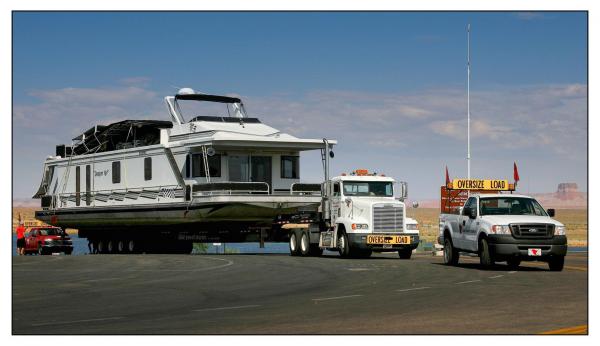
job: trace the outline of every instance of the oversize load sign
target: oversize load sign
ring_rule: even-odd
[[[508,180],[497,180],[475,179],[454,179],[452,183],[452,189],[475,190],[509,190]]]

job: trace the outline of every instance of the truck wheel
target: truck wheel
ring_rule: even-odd
[[[521,263],[521,259],[519,258],[511,258],[507,260],[507,264],[509,268],[513,269],[517,269]]]
[[[304,231],[301,231],[299,246],[300,255],[305,257],[310,255],[310,243],[308,233]]]
[[[310,252],[310,256],[312,256],[317,257],[322,255],[323,251],[324,250],[320,248],[318,244],[310,244],[309,250]]]
[[[350,257],[351,253],[350,246],[347,235],[346,233],[342,233],[338,238],[338,244],[339,252],[341,257]]]
[[[116,249],[116,247],[115,240],[108,240],[107,245],[107,253],[114,253]]]
[[[486,238],[482,238],[480,242],[480,262],[481,266],[485,269],[487,269],[493,265],[494,265],[494,260],[489,248],[489,245]]]
[[[451,239],[447,237],[445,237],[444,242],[444,263],[447,265],[457,265],[459,260],[459,253],[453,246]]]
[[[106,251],[106,242],[103,240],[99,240],[97,243],[97,247],[96,247],[98,255],[99,254],[104,254]]]
[[[290,255],[293,256],[297,256],[299,253],[298,239],[297,232],[294,230],[290,232],[289,241],[289,245]]]
[[[549,265],[549,269],[552,271],[562,271],[564,266],[564,256],[554,256],[550,258],[548,263]]]
[[[412,255],[412,249],[408,248],[409,249],[402,249],[398,251],[399,257],[402,259],[410,259]]]
[[[117,251],[119,254],[123,254],[126,253],[126,245],[124,240],[121,239],[117,241]]]
[[[139,252],[139,246],[135,240],[132,239],[127,241],[127,252],[131,253],[135,253]]]
[[[37,252],[39,256],[47,254],[46,253],[42,246],[40,245],[42,244],[38,244],[38,248]]]

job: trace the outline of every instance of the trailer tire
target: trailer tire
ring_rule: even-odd
[[[103,239],[97,241],[97,245],[96,249],[98,254],[104,254],[106,251],[106,243]]]
[[[123,254],[127,253],[127,249],[125,241],[126,240],[120,239],[117,241],[117,245],[116,247],[117,251],[119,254]]]
[[[459,252],[453,246],[452,240],[448,237],[444,237],[444,263],[447,265],[452,265],[454,266],[458,264],[459,258]]]
[[[116,251],[116,245],[115,243],[116,241],[112,239],[110,239],[107,241],[106,252],[109,253],[115,253]]]
[[[491,253],[487,239],[484,237],[485,238],[481,238],[480,243],[480,254],[479,254],[481,266],[485,269],[489,269],[490,267],[494,265],[495,261],[494,261],[492,253]]]
[[[402,259],[410,259],[412,255],[412,249],[408,248],[406,249],[402,249],[398,251],[399,258]]]
[[[549,259],[548,263],[550,271],[562,271],[564,266],[564,256],[554,256]]]
[[[299,249],[298,236],[296,231],[292,230],[291,232],[290,230],[289,241],[289,245],[290,255],[293,256],[298,256],[299,254]]]
[[[338,238],[338,245],[340,256],[345,258],[349,257],[353,254],[351,250],[348,238],[346,233],[342,232]]]
[[[308,233],[305,231],[300,231],[299,244],[299,251],[301,256],[306,257],[310,255],[310,242]]]

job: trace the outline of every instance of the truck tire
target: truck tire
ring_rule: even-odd
[[[408,248],[406,249],[402,249],[398,251],[398,252],[400,259],[410,259],[412,255],[412,249]]]
[[[299,254],[298,237],[297,233],[294,229],[290,232],[289,241],[289,245],[290,255],[292,256],[296,256]]]
[[[308,233],[306,231],[302,231],[300,232],[299,243],[299,247],[300,255],[304,257],[306,257],[310,255],[310,242]]]
[[[340,256],[345,258],[346,257],[350,257],[351,255],[351,251],[350,246],[347,235],[344,231],[338,238],[338,247]]]
[[[97,243],[96,250],[98,254],[102,254],[106,253],[106,241],[101,239],[97,241]]]
[[[38,248],[37,251],[38,255],[45,255],[46,253],[46,252],[42,246],[40,245],[42,244],[38,244]]]
[[[131,239],[127,241],[127,252],[130,253],[138,253],[139,251],[139,243],[135,240]]]
[[[444,263],[447,265],[452,265],[454,266],[458,264],[459,258],[459,252],[453,246],[452,240],[448,237],[444,237]]]
[[[512,257],[514,258],[510,258],[507,260],[507,264],[510,269],[517,269],[521,263],[521,259],[517,257]]]
[[[549,268],[552,271],[562,271],[564,266],[564,256],[554,256],[550,258],[548,262]]]
[[[479,253],[480,260],[480,264],[484,269],[488,269],[492,266],[493,266],[495,262],[491,253],[488,242],[486,238],[482,238],[480,241],[480,255]]]
[[[127,249],[125,240],[121,239],[120,238],[117,242],[117,246],[116,246],[118,254],[123,254],[127,252]]]

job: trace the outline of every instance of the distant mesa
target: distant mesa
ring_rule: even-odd
[[[577,183],[559,183],[556,192],[552,193],[548,193],[532,194],[545,208],[557,208],[572,209],[587,208],[587,193],[579,191]]]

